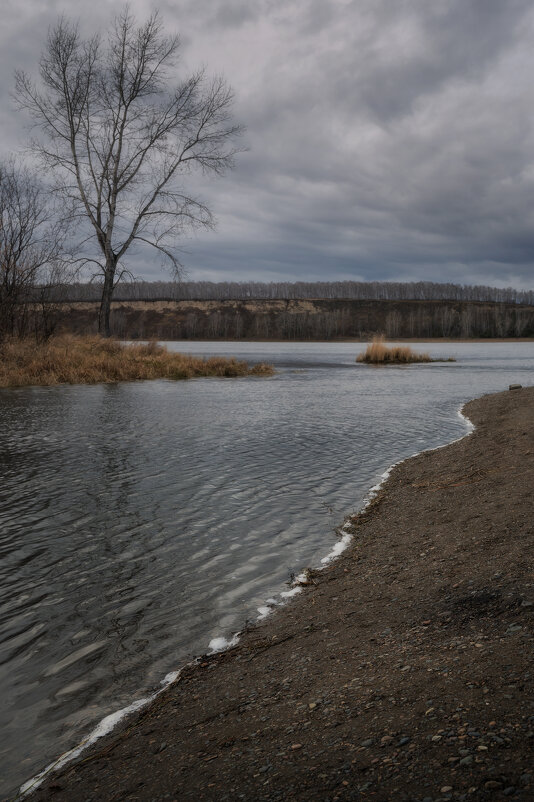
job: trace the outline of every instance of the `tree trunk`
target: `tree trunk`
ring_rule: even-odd
[[[106,265],[103,288],[98,321],[98,330],[100,334],[106,337],[110,337],[111,333],[110,326],[110,311],[113,289],[115,270],[115,264],[110,265]]]

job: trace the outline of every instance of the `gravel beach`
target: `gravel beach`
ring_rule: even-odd
[[[184,669],[179,678],[149,706],[47,781],[30,798],[34,800],[247,800],[358,800],[432,802],[439,800],[534,800],[534,388],[507,391],[468,402],[463,412],[476,425],[475,433],[447,447],[415,456],[395,468],[371,505],[351,522],[355,538],[349,549],[326,570],[310,574],[307,586],[286,607],[245,633],[236,647]]]

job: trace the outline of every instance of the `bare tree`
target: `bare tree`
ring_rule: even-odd
[[[52,285],[64,285],[66,276],[61,255],[64,236],[53,207],[44,189],[27,168],[19,168],[12,160],[0,166],[0,338],[10,335],[25,335],[30,327],[43,334],[39,319],[42,324],[47,318],[46,335],[51,322],[49,295]]]
[[[21,71],[16,76],[16,96],[20,105],[29,111],[38,127],[48,136],[35,146],[45,163],[55,170],[62,195],[74,204],[75,213],[89,223],[89,239],[96,247],[97,256],[88,255],[86,261],[95,263],[102,282],[99,331],[110,335],[110,303],[115,286],[127,271],[122,261],[131,245],[152,246],[179,272],[181,266],[176,254],[176,240],[186,229],[212,226],[213,218],[205,203],[187,193],[182,181],[197,167],[204,172],[222,174],[233,162],[235,137],[242,129],[231,120],[232,92],[221,77],[208,80],[203,71],[196,72],[169,90],[179,49],[179,38],[165,36],[157,12],[139,27],[127,7],[116,19],[105,44],[99,35],[83,41],[77,26],[62,18],[50,32],[40,64],[40,84]]]

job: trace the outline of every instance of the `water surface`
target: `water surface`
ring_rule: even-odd
[[[435,356],[456,356],[459,362],[383,368],[355,365],[359,344],[255,343],[171,343],[170,348],[198,354],[226,354],[274,363],[279,373],[272,378],[214,379],[0,390],[0,678],[4,703],[0,711],[0,763],[3,767],[2,796],[74,744],[104,716],[156,688],[164,675],[205,650],[211,637],[234,632],[255,616],[265,599],[280,592],[291,573],[319,561],[334,545],[334,527],[360,506],[368,490],[388,465],[419,450],[444,444],[466,431],[456,412],[461,403],[482,393],[505,389],[511,383],[533,384],[534,343],[422,345]]]

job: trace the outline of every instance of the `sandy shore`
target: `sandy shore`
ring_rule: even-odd
[[[374,503],[354,521],[354,545],[285,608],[247,633],[236,648],[192,666],[149,707],[43,785],[31,799],[76,800],[375,800],[534,800],[534,502],[534,387],[485,397],[466,404],[465,413],[477,427],[474,434],[443,449],[418,455],[395,468]]]

